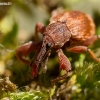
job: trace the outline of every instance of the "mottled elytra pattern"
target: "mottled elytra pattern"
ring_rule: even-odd
[[[36,77],[38,73],[39,67],[43,60],[45,61],[45,69],[48,69],[46,68],[48,60],[48,59],[50,55],[52,50],[53,50],[57,53],[58,57],[59,65],[60,63],[60,68],[61,70],[65,70],[67,72],[62,76],[58,77],[55,79],[51,81],[53,82],[52,84],[58,81],[67,77],[67,73],[70,72],[71,70],[71,64],[66,55],[64,55],[63,50],[64,49],[68,51],[69,52],[80,53],[84,52],[88,52],[92,58],[96,61],[100,62],[100,59],[97,58],[93,52],[89,49],[88,48],[89,45],[93,44],[93,42],[97,40],[100,36],[96,36],[95,33],[95,25],[92,19],[89,15],[79,11],[67,11],[60,14],[54,13],[51,14],[58,14],[56,15],[52,15],[51,18],[49,25],[46,28],[43,24],[39,23],[38,22],[35,28],[35,37],[37,37],[39,31],[43,36],[43,40],[39,42],[30,42],[21,46],[16,50],[16,54],[18,58],[19,59],[30,67],[32,71],[32,75]],[[37,57],[35,61],[29,61],[22,57],[27,55],[32,52],[34,51],[39,51]]]
[[[51,20],[51,24],[53,22],[61,21],[62,22],[66,21],[66,24],[70,30],[72,35],[72,39],[77,40],[83,41],[89,38],[95,34],[95,27],[94,23],[92,19],[89,15],[79,11],[69,11],[71,12],[66,12],[62,13],[55,17]]]

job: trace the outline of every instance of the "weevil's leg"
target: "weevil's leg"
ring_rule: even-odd
[[[62,76],[57,77],[56,79],[52,80],[52,84],[53,84],[57,81],[61,80],[67,77],[69,71],[71,71],[71,66],[70,62],[67,57],[66,57],[61,49],[59,49],[58,51],[57,49],[59,64],[60,62],[60,68],[61,70],[65,70],[66,72],[67,73]]]
[[[42,23],[37,23],[35,27],[35,32],[34,36],[35,34],[34,38],[35,36],[35,41],[38,41],[38,33],[40,32],[42,35],[44,33],[45,27]]]
[[[97,58],[94,53],[91,49],[88,49],[88,51],[90,55],[95,61],[100,62],[100,58]]]
[[[60,76],[55,79],[51,80],[51,83],[53,87],[55,83],[56,82],[66,78],[68,75],[68,73],[67,73],[62,76]]]
[[[84,46],[77,46],[67,49],[66,50],[70,52],[79,53],[85,52],[89,52],[90,55],[95,61],[100,62],[100,58],[97,58],[93,52],[92,50],[88,49],[88,47]]]
[[[58,57],[58,58],[60,65],[61,70],[66,70],[67,72],[71,71],[71,66],[70,62],[67,57],[66,57],[61,49],[59,49],[58,51],[57,49]]]
[[[93,38],[88,39],[82,43],[82,45],[87,46],[91,45],[92,44],[97,40],[100,39],[100,35],[96,35],[92,37]]]
[[[19,60],[21,60],[21,61],[29,66],[30,65],[30,61],[29,61],[24,58],[22,57],[24,57],[30,53],[34,51],[39,49],[42,43],[40,42],[30,42],[28,43],[27,43],[23,45],[22,45],[19,47],[18,48],[16,51],[16,55]]]

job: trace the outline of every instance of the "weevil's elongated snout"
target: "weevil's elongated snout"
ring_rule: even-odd
[[[43,41],[42,46],[38,55],[34,63],[33,60],[30,65],[30,66],[32,70],[32,74],[34,77],[37,76],[38,71],[40,63],[41,63],[44,58],[47,51],[47,44],[50,48],[50,45],[47,40],[46,38],[48,37],[44,37]]]
[[[37,76],[38,71],[40,63],[41,63],[46,52],[46,44],[43,44],[37,57],[34,63],[32,62],[30,65],[30,66],[32,70],[32,74],[33,76]]]

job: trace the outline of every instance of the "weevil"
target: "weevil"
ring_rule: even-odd
[[[61,70],[65,70],[66,72],[67,73],[62,76],[60,76],[53,80],[52,82],[55,82],[59,80],[64,79],[71,70],[71,64],[69,60],[65,54],[63,53],[63,49],[64,49],[69,52],[80,53],[84,52],[88,52],[92,58],[96,61],[100,62],[100,59],[96,57],[92,50],[87,47],[95,42],[93,41],[95,41],[100,38],[100,36],[95,35],[95,25],[92,18],[89,15],[79,11],[67,11],[60,13],[55,13],[57,14],[52,13],[52,16],[51,16],[49,25],[45,27],[42,23],[37,23],[35,29],[35,37],[37,37],[39,32],[43,35],[43,37],[42,41],[38,42],[31,42],[24,44],[17,48],[16,53],[18,59],[29,66],[30,66],[31,70],[32,70],[32,74],[34,77],[37,76],[40,64],[41,64],[44,58],[45,58],[45,66],[47,66],[48,59],[50,55],[52,50],[53,50],[57,53],[58,57],[59,65],[60,63],[60,68]],[[37,57],[35,60],[35,62],[26,60],[23,56],[27,56],[28,54],[32,52],[36,51],[39,50]]]

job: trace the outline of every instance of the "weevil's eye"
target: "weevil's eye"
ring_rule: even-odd
[[[46,46],[48,48],[52,47],[51,46],[51,43],[47,43]]]

